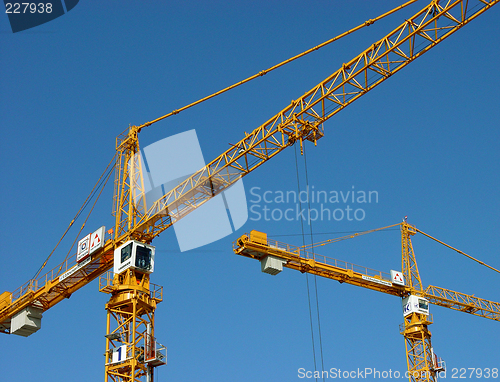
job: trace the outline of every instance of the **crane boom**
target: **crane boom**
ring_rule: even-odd
[[[323,136],[323,123],[327,120],[429,50],[500,1],[500,0],[484,0],[478,1],[458,0],[441,2],[434,0],[391,32],[348,62],[316,86],[291,103],[278,113],[208,164],[171,190],[140,214],[136,208],[130,208],[128,198],[118,196],[115,200],[122,200],[130,209],[119,203],[115,207],[117,235],[129,232],[131,236],[143,241],[150,241],[181,218],[239,180],[290,145],[307,140],[315,142]],[[143,127],[132,126],[128,133],[124,132],[117,142],[117,148],[122,148],[122,159],[118,158],[123,173],[127,168],[126,164],[137,152],[131,154],[126,151],[137,143],[137,132]],[[129,195],[125,189],[123,196]],[[128,178],[124,173],[122,179]]]
[[[268,238],[267,234],[253,230],[248,234],[244,234],[233,243],[233,251],[237,254],[263,262],[268,257],[276,260],[277,267],[271,264],[268,271],[263,272],[274,274],[278,272],[281,266],[299,271],[303,273],[308,273],[373,290],[401,297],[413,294],[426,298],[431,303],[500,322],[500,303],[430,285],[423,292],[408,285],[400,285],[392,283],[390,274],[380,271],[306,251],[302,248]]]
[[[429,285],[425,290],[423,296],[429,300],[429,302],[433,304],[468,313],[481,317],[488,318],[493,320],[500,321],[500,303],[491,301],[451,290],[435,286]]]

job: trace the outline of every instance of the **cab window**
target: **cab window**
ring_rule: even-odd
[[[131,257],[133,244],[132,242],[126,246],[122,248],[121,253],[121,262],[122,264]]]
[[[141,269],[148,270],[152,269],[151,268],[151,261],[152,253],[151,249],[143,246],[137,245],[136,250],[136,257],[135,266]]]

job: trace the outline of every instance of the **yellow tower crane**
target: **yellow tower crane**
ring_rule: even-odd
[[[327,278],[396,296],[402,297],[404,323],[399,327],[405,341],[409,382],[436,381],[438,373],[445,370],[445,364],[434,352],[431,342],[431,333],[427,327],[434,322],[429,312],[429,303],[453,309],[500,322],[500,303],[431,285],[424,289],[421,279],[412,245],[411,237],[418,232],[431,237],[404,221],[400,223],[402,251],[401,270],[392,270],[387,273],[309,252],[306,250],[312,246],[299,247],[269,239],[266,234],[255,230],[237,239],[233,245],[233,249],[236,254],[261,261],[261,271],[275,276],[285,267]],[[394,225],[343,237],[311,245],[314,247],[397,226]]]
[[[433,0],[421,10],[340,68],[316,86],[295,100],[212,161],[170,190],[149,206],[146,202],[138,135],[142,129],[255,78],[259,77],[284,64],[313,51],[337,39],[331,40],[236,84],[140,126],[131,126],[117,138],[116,149],[114,205],[115,224],[108,232],[102,227],[80,240],[77,253],[44,275],[38,274],[13,292],[5,292],[0,295],[0,333],[28,336],[39,329],[43,313],[93,280],[100,276],[99,290],[111,295],[107,305],[106,360],[105,381],[127,381],[152,380],[152,369],[166,363],[165,347],[156,341],[154,333],[154,312],[163,295],[162,287],[150,283],[150,275],[154,268],[154,248],[150,245],[154,238],[185,216],[288,147],[298,142],[302,148],[303,141],[317,142],[324,134],[323,123],[362,96],[499,2],[500,0]],[[412,0],[403,5],[340,36],[348,34],[416,1]],[[107,273],[112,267],[115,274]]]

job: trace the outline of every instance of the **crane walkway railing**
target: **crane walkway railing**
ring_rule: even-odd
[[[267,239],[267,244],[269,248],[287,252],[291,254],[296,255],[304,259],[311,260],[348,271],[349,270],[367,276],[372,277],[390,282],[391,278],[389,273],[376,270],[368,267],[362,266],[342,260],[329,257],[312,252],[307,251],[299,247],[271,239]]]
[[[282,261],[282,266],[300,271],[336,280],[340,282],[363,287],[393,295],[402,296],[406,293],[406,287],[392,284],[391,274],[342,260],[329,257],[308,251],[303,248],[267,238],[267,234],[253,230],[249,235],[244,235],[235,241],[233,249],[236,254],[255,259],[261,261],[263,273],[277,274],[281,271],[280,266],[267,265],[265,258],[270,256]]]
[[[76,261],[76,253],[71,256],[55,267],[44,274],[40,276],[35,279],[31,279],[12,292],[12,303],[16,302],[17,300],[30,293],[38,291],[57,278],[60,278],[73,268],[78,265]],[[107,233],[105,237],[104,242],[112,238],[111,234]],[[84,267],[90,263],[87,263],[83,262]],[[92,268],[91,264],[88,268]],[[75,271],[77,270],[75,267]]]
[[[104,247],[99,249],[89,257],[81,262],[77,263],[76,258],[76,254],[74,254],[52,269],[40,276],[29,280],[11,293],[6,292],[0,297],[3,297],[0,302],[0,323],[8,327],[13,314],[30,305],[46,310],[63,299],[68,297],[75,291],[111,268],[113,264],[113,244],[109,233],[104,238]]]
[[[63,274],[76,265],[76,253],[43,275],[35,279],[31,279],[12,292],[12,304],[27,294],[31,292],[36,292],[45,286],[49,282],[53,280],[57,277],[62,273]]]

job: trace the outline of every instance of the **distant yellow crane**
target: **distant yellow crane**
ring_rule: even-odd
[[[35,276],[13,292],[3,292],[0,296],[0,333],[29,336],[40,328],[43,313],[99,276],[99,290],[111,295],[107,307],[105,381],[152,381],[154,368],[166,363],[166,348],[156,341],[154,334],[154,313],[157,305],[163,299],[163,287],[150,283],[150,275],[154,268],[154,248],[150,245],[154,238],[191,212],[285,149],[297,143],[302,147],[304,141],[316,143],[324,134],[323,123],[362,96],[499,2],[500,0],[434,0],[391,32],[373,44],[303,95],[295,100],[212,161],[148,206],[146,200],[138,136],[142,129],[255,78],[344,36],[416,1],[410,1],[341,35],[256,75],[193,103],[139,126],[131,126],[116,139],[115,181],[113,214],[115,218],[114,227],[107,231],[102,227],[84,237],[78,244],[78,252],[47,273]],[[114,274],[105,273],[114,267]]]
[[[436,381],[438,373],[444,370],[445,364],[434,352],[431,342],[431,333],[427,327],[434,322],[429,312],[429,303],[453,309],[500,322],[500,303],[431,285],[424,289],[421,279],[411,241],[411,237],[418,232],[431,237],[409,224],[404,222],[399,224],[314,244],[315,247],[400,225],[402,251],[401,270],[392,270],[387,273],[306,251],[310,246],[299,247],[269,239],[266,234],[255,230],[237,239],[233,245],[233,249],[236,254],[261,261],[261,271],[274,275],[278,274],[285,267],[327,278],[396,296],[402,297],[404,323],[399,329],[405,340],[408,374],[410,382]]]

